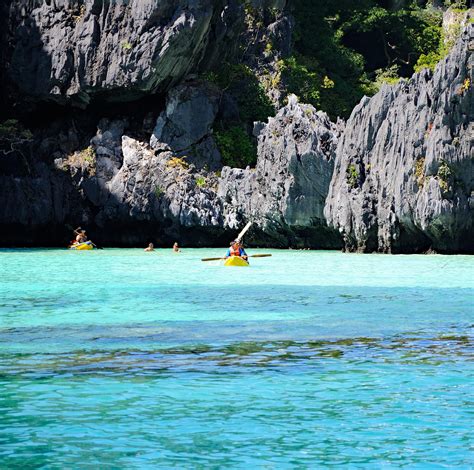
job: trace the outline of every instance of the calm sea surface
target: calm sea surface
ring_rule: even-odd
[[[217,262],[203,263],[199,258],[220,255],[224,250],[185,250],[180,255],[164,249],[150,254],[137,249],[111,249],[82,252],[38,250],[0,250],[0,468],[246,468],[316,468],[346,465],[352,468],[472,468],[474,464],[474,258],[466,256],[408,256],[352,255],[330,252],[248,250],[273,253],[271,258],[254,259],[250,268],[225,268]]]

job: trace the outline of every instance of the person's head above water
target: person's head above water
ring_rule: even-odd
[[[149,243],[148,247],[151,248],[155,247],[154,246],[154,244],[153,243]]]

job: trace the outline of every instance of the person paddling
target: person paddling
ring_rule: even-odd
[[[75,243],[85,243],[87,240],[86,231],[79,227],[73,231],[76,234]]]
[[[177,242],[176,241],[173,245],[173,252],[178,253],[181,251]]]
[[[153,243],[149,243],[148,247],[147,247],[143,250],[146,252],[150,252],[154,251],[154,247]]]
[[[240,242],[240,240],[236,240],[231,243],[230,247],[227,251],[225,258],[226,259],[233,256],[236,256],[248,261],[248,256]]]

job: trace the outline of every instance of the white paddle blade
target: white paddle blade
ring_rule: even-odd
[[[248,222],[241,232],[239,234],[237,238],[238,240],[242,240],[242,238],[248,230],[252,224],[252,222]]]

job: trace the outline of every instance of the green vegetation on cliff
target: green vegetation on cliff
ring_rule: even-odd
[[[455,25],[447,36],[442,30],[442,10],[433,6],[433,2],[425,0],[360,0],[356,2],[352,0],[293,0],[292,13],[295,19],[294,55],[282,63],[282,76],[290,91],[298,95],[301,99],[329,113],[333,119],[337,116],[347,117],[363,95],[371,95],[379,89],[382,83],[394,83],[401,77],[409,77],[415,71],[425,67],[433,68],[439,60],[447,54],[456,36]],[[445,1],[444,6],[456,7],[460,13],[467,7],[467,0]]]
[[[248,52],[231,64],[225,63],[202,77],[216,85],[227,98],[227,109],[231,109],[234,102],[236,111],[220,117],[215,128],[217,142],[225,164],[239,167],[252,166],[256,160],[256,143],[252,133],[253,121],[264,121],[275,113],[267,94],[282,105],[287,94],[294,93],[302,101],[328,113],[333,121],[338,117],[348,118],[355,106],[364,95],[372,96],[385,84],[392,85],[424,68],[434,69],[437,63],[446,56],[459,35],[461,22],[467,7],[467,0],[445,1],[433,0],[292,0],[284,12],[252,9],[246,1],[247,25],[255,43],[242,49]],[[266,28],[288,13],[293,17],[291,56],[278,51]],[[443,12],[451,6],[451,19],[443,29]]]
[[[225,63],[219,70],[205,74],[204,79],[218,86],[222,93],[232,97],[237,107],[238,112],[234,115],[219,119],[215,134],[217,144],[221,153],[224,165],[243,168],[255,165],[257,158],[257,147],[252,135],[253,122],[258,121],[266,121],[268,117],[274,115],[275,110],[258,79],[249,67],[243,64],[233,64]]]
[[[16,141],[27,140],[31,140],[33,136],[30,130],[24,128],[22,124],[15,119],[8,119],[0,124],[0,140]]]
[[[223,164],[232,167],[244,168],[247,166],[254,166],[257,158],[257,148],[245,130],[239,126],[232,126],[230,128],[215,132],[216,141],[222,156]]]

